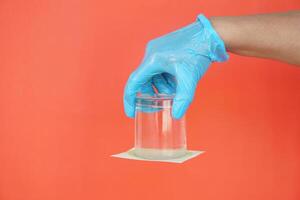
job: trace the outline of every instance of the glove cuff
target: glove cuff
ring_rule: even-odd
[[[226,51],[225,45],[223,41],[213,27],[210,22],[204,15],[200,14],[197,18],[197,22],[201,23],[203,26],[205,31],[207,31],[210,36],[212,40],[211,45],[210,57],[212,61],[222,62],[228,60],[229,56]]]

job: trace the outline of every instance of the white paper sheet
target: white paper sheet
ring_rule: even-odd
[[[178,158],[171,159],[165,160],[152,160],[142,158],[135,156],[133,152],[135,150],[133,149],[128,150],[128,151],[113,155],[111,156],[113,157],[127,159],[137,160],[146,161],[163,162],[178,163],[182,163],[199,155],[203,153],[205,152],[203,151],[187,150],[187,154],[182,157]]]

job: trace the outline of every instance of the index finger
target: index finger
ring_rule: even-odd
[[[138,68],[138,69],[131,74],[126,84],[125,88],[124,97],[123,99],[125,112],[128,117],[134,117],[135,115],[135,105],[136,95],[139,90],[145,83],[151,79],[154,74],[155,76],[153,64],[147,62],[143,62]]]

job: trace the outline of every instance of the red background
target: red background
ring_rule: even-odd
[[[154,163],[111,158],[110,155],[126,150],[133,145],[133,120],[126,118],[123,112],[122,98],[124,85],[130,72],[138,65],[143,55],[145,44],[148,40],[181,27],[195,20],[198,13],[204,13],[208,16],[251,14],[287,10],[300,8],[300,0],[230,0],[174,1],[164,0],[151,0],[145,1],[133,0],[123,1],[79,0],[18,1],[0,0],[0,200],[15,200],[116,199],[146,199],[231,200],[235,199],[292,200],[300,200],[300,68],[274,61],[242,57],[231,55],[230,61],[224,64],[213,64],[206,75],[200,82],[195,100],[187,114],[188,126],[188,148],[205,150],[206,153],[183,164]]]

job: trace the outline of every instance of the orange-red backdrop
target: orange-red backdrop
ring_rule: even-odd
[[[213,200],[219,199],[228,200],[251,200],[255,199],[270,200],[300,200],[300,68],[278,62],[252,58],[247,58],[231,55],[230,61],[224,64],[214,64],[200,82],[195,100],[187,114],[188,126],[188,148],[206,150],[205,154],[183,164],[152,163],[111,158],[110,155],[130,148],[133,143],[133,120],[126,118],[123,112],[122,99],[124,85],[129,74],[139,63],[143,55],[145,43],[150,39],[181,27],[195,20],[197,14],[204,13],[209,16],[216,15],[234,15],[281,11],[300,8],[299,0],[221,0],[183,1],[155,0],[141,1],[137,0],[119,1],[84,0],[12,1],[4,0],[0,1],[0,200],[74,200],[135,199],[160,200],[164,199]]]

